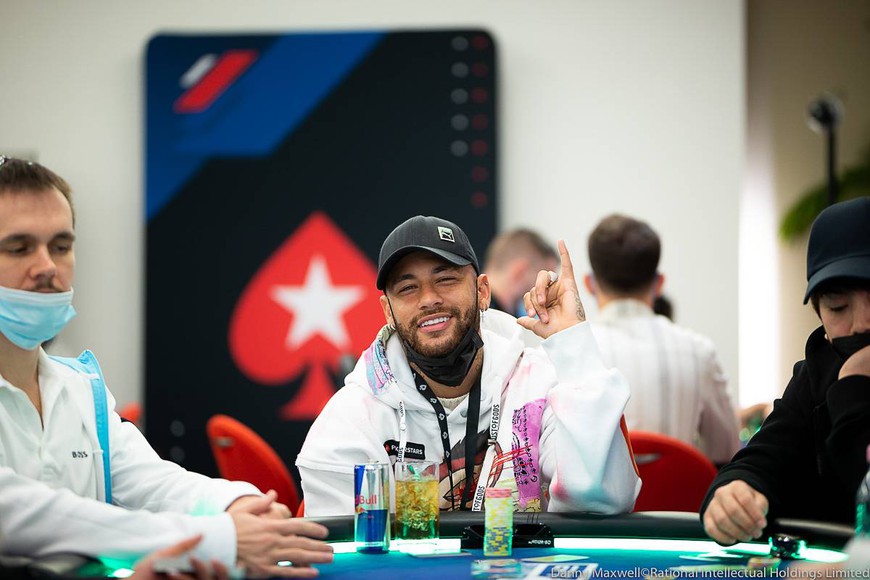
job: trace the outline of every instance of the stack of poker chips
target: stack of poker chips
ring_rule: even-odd
[[[806,542],[800,537],[781,533],[777,533],[769,538],[770,556],[774,557],[790,559],[802,559],[806,548]]]
[[[513,504],[510,490],[503,488],[487,488],[485,494],[485,521],[484,544],[483,552],[485,556],[510,556],[512,547],[513,523]]]

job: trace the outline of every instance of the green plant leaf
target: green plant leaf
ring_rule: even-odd
[[[804,193],[798,201],[788,209],[781,221],[779,232],[782,239],[790,242],[795,240],[808,231],[813,222],[820,212],[827,207],[827,185],[823,184],[815,187]],[[870,163],[847,169],[839,180],[839,188],[837,202],[864,196],[870,196]]]

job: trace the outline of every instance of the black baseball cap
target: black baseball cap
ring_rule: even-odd
[[[412,252],[421,250],[430,252],[457,266],[472,265],[479,275],[480,269],[476,255],[465,233],[454,223],[437,217],[418,215],[407,220],[394,229],[386,238],[380,251],[376,286],[379,290],[383,290],[391,270],[400,259]]]
[[[804,300],[805,305],[812,293],[820,283],[836,278],[845,278],[870,280],[870,196],[855,199],[834,204],[822,211],[813,223],[809,238],[807,258],[807,276],[808,284]]]

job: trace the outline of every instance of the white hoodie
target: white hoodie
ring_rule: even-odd
[[[537,348],[523,347],[528,333],[510,315],[489,309],[480,324],[484,351],[478,432],[488,432],[497,422],[497,443],[487,445],[480,481],[474,493],[474,509],[480,509],[484,488],[494,486],[511,488],[516,511],[574,511],[609,514],[631,511],[640,486],[621,414],[629,397],[629,387],[618,371],[605,369],[587,323],[581,323],[547,338]],[[306,516],[353,515],[353,465],[369,462],[395,462],[398,448],[404,447],[406,457],[441,462],[442,484],[447,482],[439,426],[432,405],[418,393],[400,339],[385,326],[311,427],[297,460],[304,495]],[[449,438],[454,450],[464,449],[468,398],[447,415]],[[453,484],[462,488],[464,458],[451,453],[454,463]],[[441,485],[442,497],[449,495]]]

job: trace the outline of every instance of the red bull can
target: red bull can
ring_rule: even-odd
[[[355,518],[354,522],[356,551],[366,553],[385,553],[389,551],[391,535],[390,528],[389,463],[368,463],[354,466]]]

